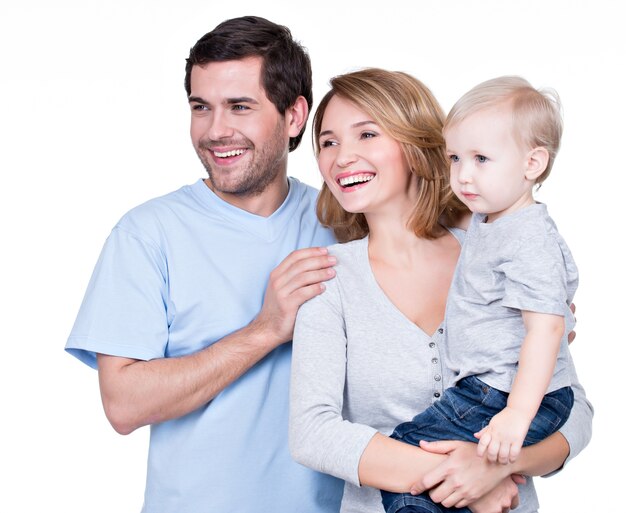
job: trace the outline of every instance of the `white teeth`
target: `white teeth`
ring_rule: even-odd
[[[356,183],[364,183],[369,181],[373,179],[375,175],[367,174],[360,174],[356,175],[345,177],[339,179],[339,185],[344,186]]]
[[[246,151],[243,149],[236,149],[238,150],[233,150],[225,152],[222,152],[214,151],[215,156],[221,158],[223,158],[235,156],[243,154]]]

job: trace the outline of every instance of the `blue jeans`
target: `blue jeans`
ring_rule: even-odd
[[[476,442],[474,434],[487,426],[492,417],[503,409],[507,403],[508,393],[492,388],[472,375],[459,381],[455,387],[447,389],[439,400],[410,421],[398,425],[391,437],[413,445],[419,445],[420,440],[430,441],[437,440],[460,440]],[[564,387],[548,394],[544,398],[536,415],[531,424],[523,445],[526,446],[539,442],[558,430],[566,421],[573,405],[573,393],[571,387]],[[470,513],[469,508],[446,508],[432,501],[427,492],[414,496],[407,493],[401,494],[381,491],[383,504],[387,513],[445,513]]]

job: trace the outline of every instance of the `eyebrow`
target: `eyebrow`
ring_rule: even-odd
[[[376,124],[376,122],[371,120],[364,120],[366,121],[361,121],[353,124],[352,126],[351,124],[351,128],[359,128],[359,127],[372,124]],[[331,134],[334,132],[331,130],[327,130],[320,132],[319,137],[320,137]]]
[[[241,103],[245,103],[258,104],[259,102],[253,98],[247,97],[237,97],[231,98],[226,99],[224,103],[228,105],[238,104]],[[202,104],[207,105],[210,103],[200,97],[196,96],[189,96],[188,99],[189,103],[193,102]]]

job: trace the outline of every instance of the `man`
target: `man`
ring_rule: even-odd
[[[118,222],[105,244],[65,349],[98,370],[105,413],[116,431],[125,435],[144,425],[151,425],[150,450],[143,512],[267,511],[330,512],[339,510],[341,482],[293,463],[287,447],[288,390],[292,331],[298,306],[323,290],[323,282],[334,275],[332,259],[323,247],[333,242],[332,234],[318,224],[315,215],[316,191],[287,176],[288,153],[299,145],[312,103],[310,61],[304,49],[293,40],[288,29],[261,18],[246,17],[225,21],[195,43],[187,61],[185,83],[191,109],[191,135],[194,148],[208,172],[208,178],[135,208]]]

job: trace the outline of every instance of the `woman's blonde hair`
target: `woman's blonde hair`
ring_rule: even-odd
[[[444,116],[442,109],[429,89],[417,79],[403,72],[396,72],[375,68],[368,68],[334,77],[330,82],[331,89],[320,102],[313,119],[313,141],[315,154],[319,155],[319,137],[325,111],[331,99],[336,96],[351,102],[371,118],[386,133],[399,143],[411,172],[417,177],[418,198],[409,221],[409,226],[417,236],[431,239],[440,236],[439,222],[452,225],[466,210],[462,203],[454,196],[449,185],[449,166],[442,131]],[[362,238],[370,232],[363,213],[351,213],[344,210],[324,183],[317,202],[317,216],[322,224],[332,228],[338,241],[345,242]]]
[[[545,148],[549,154],[549,159],[545,170],[535,183],[540,184],[548,177],[559,149],[563,129],[562,112],[561,104],[557,92],[551,89],[536,89],[524,78],[517,76],[503,76],[480,83],[465,94],[457,101],[450,111],[444,124],[444,132],[473,114],[479,111],[505,104],[510,104],[512,116],[514,135],[522,148],[533,149],[539,147]]]

